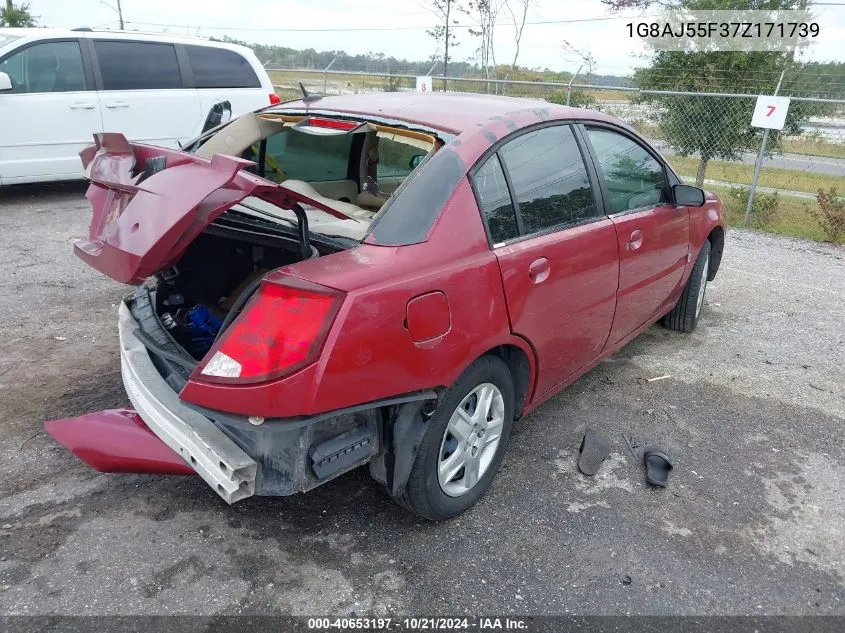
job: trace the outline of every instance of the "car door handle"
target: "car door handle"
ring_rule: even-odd
[[[537,284],[541,283],[549,277],[550,271],[550,263],[548,259],[544,257],[542,257],[535,260],[530,264],[528,272],[529,274],[529,278],[533,284]]]
[[[70,109],[95,109],[95,104],[88,102],[75,102],[69,105]]]
[[[114,101],[112,102],[106,102],[105,105],[108,108],[124,108],[129,107],[129,103],[128,103],[124,101]]]
[[[642,245],[644,240],[642,230],[634,230],[631,234],[629,240],[625,246],[627,250],[631,251],[635,251],[639,249]]]

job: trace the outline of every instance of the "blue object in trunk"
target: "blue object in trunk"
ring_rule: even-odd
[[[197,347],[203,347],[207,350],[213,342],[222,325],[222,320],[218,318],[204,305],[198,304],[192,308],[187,314],[185,320],[185,329],[189,336],[193,345]]]

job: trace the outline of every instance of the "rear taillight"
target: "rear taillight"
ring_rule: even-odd
[[[273,92],[274,93],[269,93],[269,101],[271,105],[275,105],[281,103],[281,99],[279,95],[277,93]]]
[[[192,376],[202,381],[244,383],[262,382],[292,373],[316,360],[342,300],[342,295],[336,291],[294,278],[285,278],[281,281],[264,282],[240,314],[212,348]]]

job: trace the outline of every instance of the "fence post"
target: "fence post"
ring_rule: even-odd
[[[578,75],[583,67],[583,63],[572,77],[568,83],[567,89],[566,106],[570,106],[570,102],[571,96],[572,85],[575,79]]]
[[[769,134],[769,130],[767,127],[764,131],[760,148],[755,165],[755,169],[752,182],[750,187],[748,199],[743,222],[743,225],[747,225],[751,215],[756,189],[759,179],[761,169]],[[785,73],[785,68],[781,73],[776,87],[773,96],[777,96]]]
[[[336,55],[329,64],[325,67],[324,72],[324,88],[323,95],[327,97],[327,74],[330,69],[337,59]]]
[[[433,64],[429,70],[426,74],[426,76],[431,76],[432,73],[439,62],[439,60],[438,60],[433,63]],[[434,89],[434,85],[432,80],[432,92]]]

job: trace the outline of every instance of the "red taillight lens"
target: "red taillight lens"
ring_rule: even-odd
[[[290,277],[280,284],[265,281],[237,318],[212,348],[192,376],[203,381],[246,383],[264,381],[292,373],[316,360],[341,302],[341,295],[333,290]]]
[[[271,105],[275,105],[281,103],[281,99],[279,95],[274,92],[269,94],[269,101]]]

